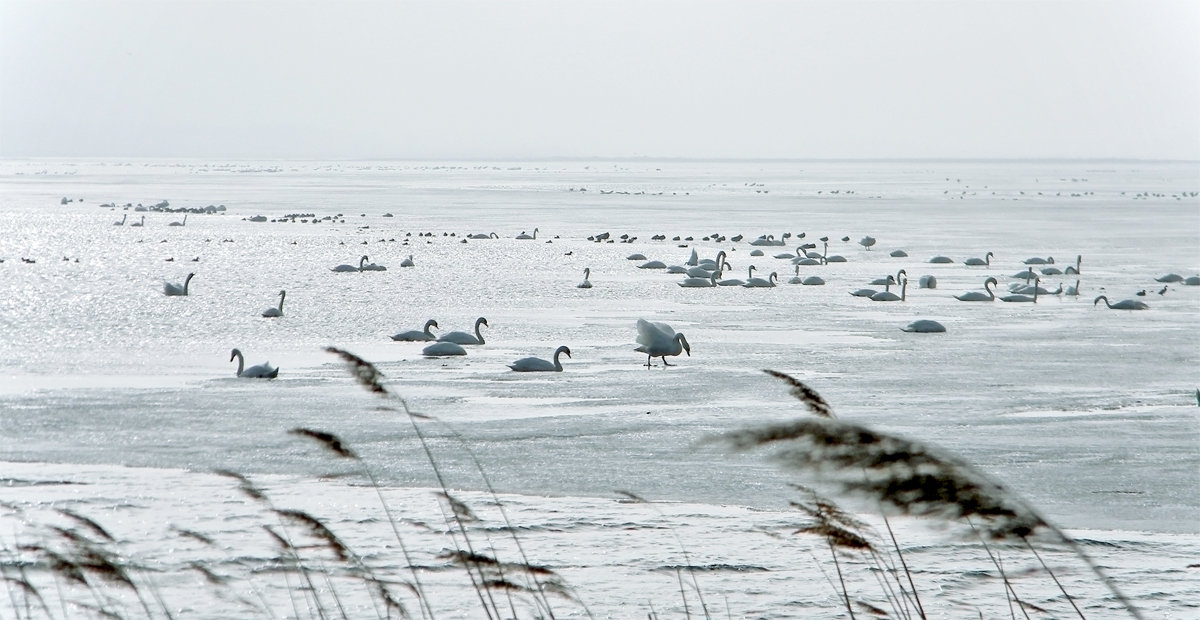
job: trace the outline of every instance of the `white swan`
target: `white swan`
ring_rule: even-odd
[[[413,259],[413,255],[409,254],[400,264],[400,267],[414,267],[415,265]]]
[[[1128,299],[1120,301],[1114,304],[1109,302],[1108,298],[1104,295],[1100,295],[1094,299],[1094,306],[1103,300],[1108,308],[1112,309],[1129,310],[1146,310],[1150,306],[1144,302]]]
[[[135,227],[140,227],[144,226],[145,215],[142,215],[139,221],[140,222],[131,223],[130,226]]]
[[[750,270],[751,277],[741,286],[749,288],[754,288],[775,287],[778,276],[776,272],[771,272],[768,278],[754,277],[753,278],[752,273],[755,267],[751,265]]]
[[[268,318],[281,317],[283,316],[283,307],[286,294],[286,290],[281,290],[279,303],[277,307],[272,307],[267,309],[262,312],[262,317]]]
[[[1070,275],[1076,275],[1080,274],[1082,255],[1077,255],[1076,261],[1074,266],[1070,266],[1066,267],[1063,273]]]
[[[376,263],[362,264],[360,261],[360,271],[385,271],[387,270],[386,266],[375,264]]]
[[[995,256],[990,250],[983,259],[975,257],[969,258],[964,261],[964,264],[970,266],[990,266],[990,260]]]
[[[783,233],[780,239],[776,240],[774,235],[763,235],[751,242],[750,245],[755,246],[782,246],[786,243],[786,239],[792,237],[791,233]]]
[[[908,257],[907,252],[901,249],[897,249],[892,251],[889,255],[892,257]]]
[[[533,357],[528,357],[517,360],[508,366],[514,371],[523,372],[533,372],[542,371],[561,372],[563,367],[560,361],[560,355],[565,353],[569,357],[571,357],[571,352],[567,346],[559,346],[554,353],[552,362],[544,359]]]
[[[188,273],[182,286],[174,283],[164,282],[164,294],[170,296],[187,296],[189,293],[189,286],[190,280],[194,277],[195,273]]]
[[[490,233],[481,233],[471,234],[466,237],[469,239],[492,239],[499,238],[495,232]]]
[[[857,242],[858,244],[863,246],[868,250],[877,243],[876,239],[870,236],[865,236]]]
[[[1078,296],[1080,293],[1080,280],[1077,279],[1074,285],[1067,288],[1064,294],[1070,296]]]
[[[368,259],[368,256],[364,255],[360,259],[360,263],[358,267],[347,264],[342,264],[332,268],[332,271],[337,272],[359,272]]]
[[[869,298],[873,301],[906,301],[906,291],[908,278],[904,278],[901,282],[901,294],[897,295],[889,290],[882,291],[875,294]]]
[[[820,276],[809,276],[804,279],[801,284],[810,286],[817,285],[822,285],[826,284],[825,280],[819,277]]]
[[[935,264],[945,264],[952,263],[955,261],[951,258],[943,255],[940,255],[932,257],[928,262]]]
[[[124,213],[126,214],[123,214],[122,220],[114,222],[113,225],[118,226],[122,226],[125,224],[127,217],[128,213]]]
[[[946,328],[940,323],[934,320],[922,319],[913,322],[902,328],[901,331],[916,333],[941,333],[946,331]]]
[[[182,221],[175,221],[170,223],[169,226],[175,227],[176,226],[185,226],[187,217],[188,215],[186,212]]]
[[[480,325],[489,325],[485,317],[479,317],[476,321],[474,327],[474,335],[460,331],[450,332],[438,338],[438,342],[445,342],[463,345],[481,345],[486,344],[480,330]]]
[[[1030,265],[1052,264],[1055,262],[1052,256],[1049,256],[1044,259],[1040,257],[1032,257],[1027,259],[1023,261],[1023,264]]]
[[[535,228],[532,235],[523,232],[515,237],[516,239],[525,240],[531,240],[536,239],[537,233],[539,232],[539,228]]]
[[[639,269],[666,269],[667,265],[663,262],[658,260],[652,260],[638,266]]]
[[[677,283],[680,287],[713,287],[717,286],[717,279],[719,272],[711,272],[707,277],[688,277]]]
[[[271,379],[277,377],[279,370],[278,368],[270,366],[268,361],[262,364],[244,368],[244,360],[242,352],[238,349],[234,348],[231,353],[230,361],[236,359],[238,364],[236,376],[244,378],[264,378]]]
[[[931,289],[935,289],[937,286],[937,282],[936,278],[932,275],[924,275],[919,277],[919,288]]]
[[[995,277],[988,277],[984,282],[984,286],[986,293],[981,293],[977,291],[972,291],[954,297],[961,301],[994,301],[996,298],[991,286],[999,284]]]
[[[871,285],[878,286],[882,285],[885,286],[898,283],[908,275],[904,269],[900,269],[895,276],[888,276],[884,278],[878,278],[868,283]]]
[[[589,289],[593,287],[589,279],[590,277],[590,268],[585,268],[584,273],[585,276],[583,281],[577,285],[577,288]]]
[[[1184,277],[1178,274],[1173,273],[1169,273],[1159,277],[1155,281],[1162,283],[1169,283],[1180,282],[1184,280]]]
[[[652,323],[643,319],[638,319],[637,324],[638,335],[636,341],[642,346],[636,347],[635,351],[648,354],[646,366],[650,367],[652,357],[658,357],[662,359],[664,367],[670,365],[666,360],[666,356],[677,356],[684,351],[690,357],[690,346],[682,333],[677,333],[667,324],[658,322]]]
[[[449,356],[463,356],[467,354],[466,350],[461,346],[452,342],[437,342],[425,347],[422,351],[423,355],[432,357]]]
[[[1004,296],[999,298],[1002,302],[1031,303],[1036,303],[1040,288],[1037,285],[1039,280],[1035,278],[1034,287],[1032,291],[1033,295],[1031,296],[1024,294],[1016,294]]]
[[[439,327],[435,319],[429,319],[425,324],[423,330],[411,330],[391,336],[392,341],[434,341],[438,338],[430,331],[432,327]]]

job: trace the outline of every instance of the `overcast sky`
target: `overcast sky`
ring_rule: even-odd
[[[711,157],[745,158],[1102,157],[1200,159],[1200,2],[1193,0],[1026,2],[1008,1],[892,1],[571,2],[235,1],[0,0],[0,156],[107,156],[346,159],[366,158]]]

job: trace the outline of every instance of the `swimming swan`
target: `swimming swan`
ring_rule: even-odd
[[[524,232],[514,238],[524,240],[529,240],[536,239],[537,233],[539,232],[538,228],[535,228],[532,235],[527,234]]]
[[[869,298],[873,301],[906,301],[906,291],[908,279],[906,276],[901,282],[901,287],[902,291],[900,295],[897,295],[889,290],[882,291],[875,294]]]
[[[432,357],[449,356],[463,356],[467,354],[466,350],[461,346],[452,342],[437,342],[426,347],[422,351],[423,355]]]
[[[400,267],[414,267],[415,265],[413,259],[413,255],[409,254],[400,264]]]
[[[175,227],[176,226],[185,226],[188,213],[187,215],[186,212],[182,221],[175,221],[170,223],[169,226]]]
[[[362,271],[362,268],[368,259],[368,256],[364,255],[360,259],[360,263],[358,267],[347,264],[342,264],[332,268],[332,271],[337,272],[357,272]]]
[[[560,355],[565,353],[569,357],[571,357],[571,352],[567,346],[559,346],[554,353],[552,362],[544,359],[533,357],[528,357],[517,360],[508,366],[514,371],[523,372],[550,371],[555,372],[561,372],[563,369],[560,359]]]
[[[186,296],[189,294],[188,289],[190,281],[196,273],[188,273],[182,286],[172,283],[164,282],[164,294],[170,296]]]
[[[231,353],[230,361],[236,359],[238,364],[236,376],[244,378],[263,378],[272,379],[277,377],[279,369],[271,366],[266,362],[262,364],[244,368],[244,360],[242,352],[238,349],[234,348]]]
[[[670,365],[666,360],[666,356],[677,356],[684,351],[690,357],[690,346],[682,333],[677,333],[667,324],[658,322],[652,323],[643,319],[638,319],[637,324],[638,334],[636,340],[640,345],[633,350],[648,354],[646,365],[649,369],[652,357],[661,357],[664,367]]]
[[[995,256],[990,250],[983,259],[975,257],[969,258],[964,261],[964,264],[970,266],[990,266],[990,260]]]
[[[262,312],[262,317],[268,318],[281,317],[283,316],[283,307],[286,294],[286,290],[280,290],[280,300],[278,306],[267,309]]]
[[[584,272],[585,276],[583,281],[577,285],[577,288],[589,289],[593,287],[589,280],[590,274],[590,268],[585,268]]]
[[[474,327],[475,335],[460,331],[450,332],[438,338],[438,342],[444,342],[462,345],[481,345],[486,344],[480,330],[480,325],[489,325],[485,317],[479,317],[476,321]]]
[[[994,301],[996,298],[994,292],[991,287],[999,282],[993,277],[989,277],[984,281],[984,286],[986,293],[981,293],[977,291],[972,291],[954,297],[961,301]]]
[[[1109,302],[1108,298],[1104,295],[1100,295],[1094,299],[1094,306],[1098,304],[1100,300],[1104,300],[1107,307],[1111,309],[1130,310],[1144,310],[1149,308],[1148,304],[1138,301],[1128,299],[1120,301],[1114,304]]]
[[[125,213],[120,221],[113,222],[113,225],[117,226],[121,226],[125,224],[127,217],[127,213]]]
[[[429,319],[425,324],[423,330],[412,330],[404,332],[391,336],[392,341],[434,341],[438,338],[430,331],[432,327],[439,327],[435,319]]]

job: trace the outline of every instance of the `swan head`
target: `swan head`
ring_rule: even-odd
[[[690,358],[690,346],[688,342],[682,333],[679,333],[675,336],[680,343],[683,349],[687,354]]]
[[[1101,295],[1096,297],[1093,303],[1094,306],[1099,304],[1098,303],[1102,300],[1104,300],[1107,304],[1107,299],[1105,295]]]
[[[489,326],[487,319],[483,317],[479,317],[476,322],[476,327],[480,326],[481,325]]]
[[[231,356],[229,361],[232,361],[238,357],[241,353],[239,349],[235,348],[231,350]]]

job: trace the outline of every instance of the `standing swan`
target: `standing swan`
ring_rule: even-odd
[[[996,298],[991,286],[999,284],[995,277],[989,277],[984,281],[984,286],[986,293],[981,293],[977,291],[972,291],[954,297],[961,301],[994,301]]]
[[[585,268],[584,272],[585,276],[583,281],[577,285],[577,288],[589,289],[593,287],[589,280],[590,274],[590,268]]]
[[[430,331],[432,327],[439,327],[435,319],[429,319],[425,324],[423,330],[412,330],[404,332],[391,336],[392,341],[433,341],[438,338]]]
[[[690,346],[682,333],[677,333],[668,325],[664,323],[652,323],[642,319],[638,319],[637,324],[638,335],[636,340],[641,345],[633,350],[647,354],[646,367],[650,367],[650,362],[653,357],[661,357],[664,367],[671,365],[666,360],[666,356],[676,356],[685,351],[690,357]]]
[[[475,335],[460,331],[450,332],[438,338],[438,342],[445,342],[463,345],[483,345],[485,342],[480,331],[480,325],[489,325],[485,317],[479,317],[476,321],[474,327]]]
[[[286,294],[286,290],[280,290],[280,299],[278,307],[268,308],[262,312],[262,317],[268,318],[281,317],[283,316],[283,305]]]
[[[332,271],[337,272],[357,272],[362,271],[362,268],[368,259],[368,255],[363,255],[360,259],[360,263],[358,267],[348,264],[342,264],[332,268]]]
[[[514,371],[525,372],[546,371],[557,372],[561,372],[563,369],[560,359],[560,355],[565,353],[569,357],[571,357],[571,352],[567,346],[559,346],[554,353],[552,362],[544,359],[533,357],[521,358],[508,366]]]
[[[236,376],[244,378],[263,378],[272,379],[277,377],[279,369],[271,366],[266,362],[262,364],[244,368],[244,360],[242,352],[238,349],[234,347],[231,354],[230,361],[237,360],[238,366]]]
[[[182,286],[172,283],[164,282],[164,294],[168,296],[186,296],[189,294],[188,289],[190,281],[196,273],[188,273]]]
[[[1148,304],[1138,301],[1128,299],[1120,301],[1114,304],[1109,302],[1108,298],[1104,295],[1100,295],[1094,299],[1094,306],[1098,304],[1100,300],[1104,300],[1107,307],[1111,309],[1130,310],[1144,310],[1149,308]]]

